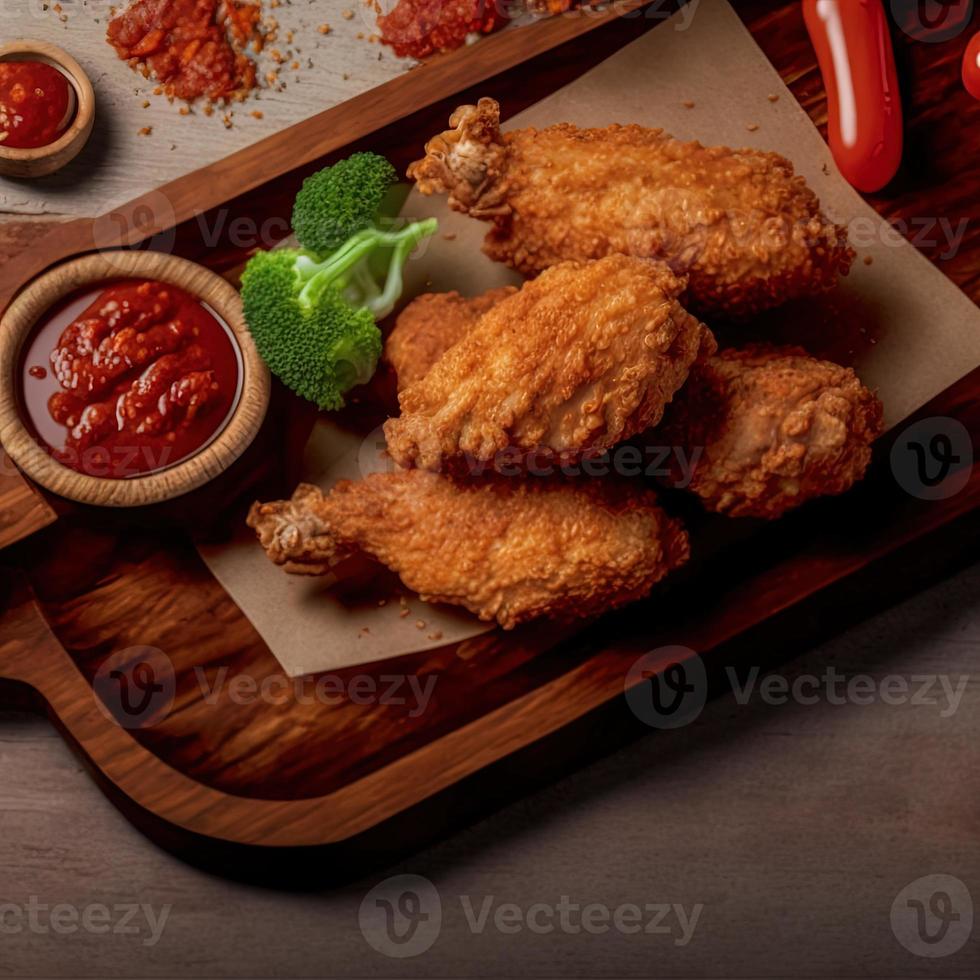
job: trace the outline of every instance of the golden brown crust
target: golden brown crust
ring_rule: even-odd
[[[472,298],[464,298],[457,292],[425,294],[418,297],[407,306],[398,317],[394,328],[385,343],[384,358],[396,372],[399,391],[422,378],[447,350],[470,331],[484,313],[517,291],[514,286],[504,286]]]
[[[562,261],[594,259],[614,252],[661,259],[689,278],[689,308],[700,313],[744,317],[794,298],[824,291],[849,270],[854,254],[847,242],[846,230],[828,220],[821,212],[818,198],[782,155],[749,149],[734,150],[674,140],[661,130],[631,125],[582,130],[568,124],[500,133],[498,106],[492,99],[481,99],[477,106],[460,106],[449,121],[453,128],[428,142],[426,158],[413,164],[407,172],[424,194],[447,193],[452,208],[495,223],[484,245],[488,254],[530,276]]]
[[[423,379],[400,392],[401,416],[385,423],[388,451],[399,465],[465,471],[504,461],[508,467],[577,459],[599,453],[659,422],[665,406],[686,378],[693,362],[715,346],[709,331],[676,301],[685,284],[663,264],[616,254],[591,263],[565,263],[554,267],[490,309],[467,335],[448,350]]]
[[[689,382],[672,405],[657,435],[664,444],[683,448],[689,460],[699,452],[690,486],[709,510],[734,516],[774,518],[814,497],[843,493],[862,477],[870,461],[872,442],[882,433],[882,407],[876,396],[862,384],[852,369],[811,357],[799,348],[750,347],[742,350],[725,350],[694,369]],[[675,481],[685,477],[674,454]]]
[[[690,551],[685,530],[660,509],[652,492],[620,480],[490,479],[465,484],[415,469],[372,474],[360,482],[344,482],[326,495],[313,486],[300,486],[292,500],[254,505],[248,519],[271,558],[289,571],[321,574],[334,566],[339,556],[361,551],[395,571],[405,584],[424,599],[464,606],[484,620],[495,620],[506,629],[541,616],[564,619],[590,616],[644,597],[661,578],[687,560]]]

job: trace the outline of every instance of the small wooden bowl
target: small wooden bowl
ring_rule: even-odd
[[[0,323],[0,442],[16,465],[31,479],[56,494],[82,503],[110,507],[130,507],[154,504],[186,494],[217,477],[243,454],[259,430],[268,408],[271,386],[269,371],[257,352],[245,322],[240,295],[227,281],[205,268],[187,260],[157,252],[109,251],[80,258],[57,267],[31,284],[13,301]],[[26,426],[19,403],[21,350],[37,323],[56,303],[83,287],[123,278],[159,280],[180,287],[209,305],[232,331],[241,355],[242,375],[239,401],[224,428],[207,445],[190,458],[160,472],[124,479],[110,479],[84,475],[56,461]]]
[[[21,178],[31,178],[45,176],[62,168],[79,154],[91,135],[95,118],[95,95],[90,79],[77,61],[60,47],[47,42],[20,39],[0,45],[0,60],[33,60],[46,63],[62,72],[73,87],[76,98],[76,110],[73,120],[65,132],[55,141],[45,146],[34,148],[5,148],[0,142],[0,175]]]

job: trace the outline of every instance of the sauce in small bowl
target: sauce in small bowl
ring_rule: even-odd
[[[48,42],[20,39],[0,44],[0,175],[18,178],[37,178],[53,173],[66,165],[82,151],[93,130],[95,115],[95,95],[91,82],[81,65],[64,50]]]
[[[91,476],[121,479],[157,472],[181,462],[209,444],[231,417],[241,391],[241,353],[230,329],[207,306],[178,286],[151,280],[128,280],[86,288],[58,304],[37,326],[23,349],[20,377],[24,414],[32,429],[61,464]]]
[[[240,295],[227,281],[197,264],[162,253],[120,251],[90,255],[58,267],[29,285],[11,304],[0,323],[0,441],[13,461],[31,478],[54,493],[83,503],[119,507],[143,506],[173,499],[211,482],[244,454],[264,420],[271,391],[269,371],[258,354],[245,324]]]
[[[74,118],[77,107],[77,100],[73,85],[61,70],[47,63],[34,60],[11,60],[0,61],[0,145],[6,148],[31,149],[50,145],[62,136]]]

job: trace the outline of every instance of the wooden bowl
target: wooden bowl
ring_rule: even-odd
[[[54,142],[38,148],[5,148],[0,143],[0,175],[21,178],[41,177],[55,172],[63,167],[78,155],[91,135],[95,118],[95,96],[91,82],[79,63],[63,49],[48,42],[18,39],[0,45],[0,60],[33,60],[46,63],[62,72],[71,84],[76,96],[76,110],[73,120],[65,132]]]
[[[157,252],[109,251],[80,258],[57,267],[28,286],[12,303],[0,323],[0,441],[13,461],[26,475],[55,494],[83,503],[109,507],[130,507],[148,505],[178,497],[211,481],[234,463],[243,454],[259,430],[268,408],[271,384],[268,369],[259,356],[246,326],[240,295],[228,282],[205,268],[187,260]],[[83,287],[121,278],[153,279],[179,286],[209,305],[232,331],[241,355],[242,383],[238,402],[226,424],[205,447],[187,459],[161,471],[120,480],[89,476],[61,464],[41,445],[25,423],[19,402],[21,350],[37,323],[56,303]]]

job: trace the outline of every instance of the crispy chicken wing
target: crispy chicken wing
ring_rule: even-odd
[[[506,629],[539,616],[570,618],[590,616],[644,597],[659,580],[689,557],[688,539],[684,530],[658,507],[654,493],[617,480],[493,479],[461,484],[446,476],[413,469],[374,473],[362,481],[342,483],[326,495],[314,486],[300,485],[291,500],[254,505],[248,519],[271,559],[293,573],[322,574],[344,559],[362,552],[398,573],[405,585],[427,600],[464,606],[483,620],[495,620]]]
[[[871,444],[882,432],[882,407],[876,396],[863,385],[851,369],[811,357],[799,348],[752,347],[741,350],[725,350],[695,368],[689,381],[670,408],[656,436],[665,444],[684,448],[689,460],[699,452],[690,486],[709,510],[734,516],[774,518],[814,497],[843,493],[862,477],[871,459]],[[675,481],[684,479],[674,454]]]
[[[516,467],[570,461],[597,454],[657,423],[698,356],[710,354],[716,345],[709,331],[676,302],[684,283],[663,264],[616,254],[591,263],[564,263],[549,270],[495,306],[418,381],[400,393],[401,416],[384,424],[388,450],[399,465],[430,469],[483,470],[486,464]]]
[[[423,377],[442,354],[470,331],[484,313],[516,291],[516,287],[504,286],[469,299],[456,292],[425,294],[416,298],[399,315],[394,328],[385,343],[384,358],[396,372],[399,391]]]
[[[602,129],[580,129],[568,124],[500,133],[498,103],[484,97],[477,106],[460,106],[450,119],[451,129],[428,141],[425,158],[409,166],[408,174],[423,194],[447,193],[452,208],[494,223],[484,245],[487,254],[530,276],[565,260],[589,260],[615,252],[666,260],[675,272],[689,276],[689,307],[699,313],[739,317],[832,287],[853,261],[845,230],[823,216],[816,196],[783,156],[749,149],[734,150],[674,140],[660,129],[615,125]]]

